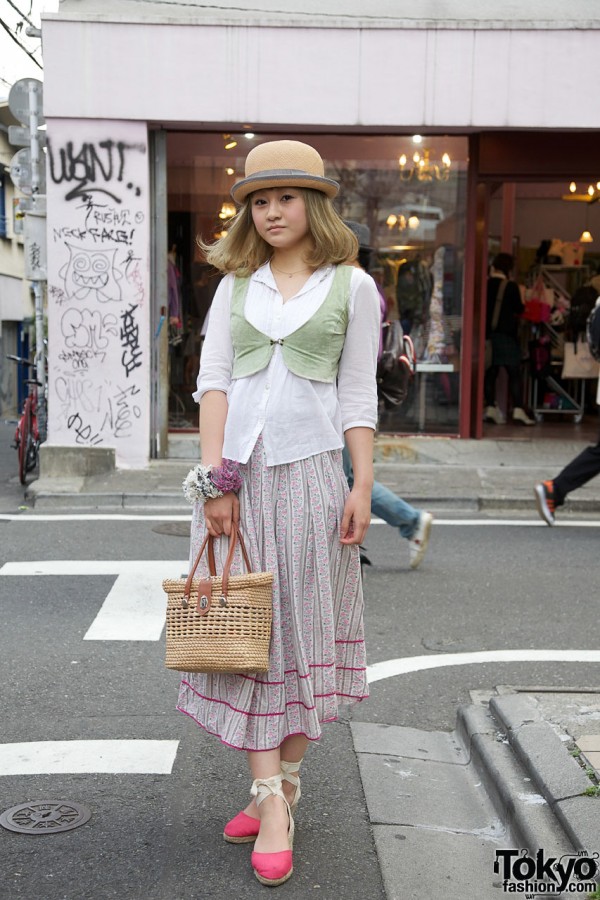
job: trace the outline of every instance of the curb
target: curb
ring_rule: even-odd
[[[506,823],[519,848],[527,848],[532,854],[543,848],[545,854],[559,858],[565,853],[573,853],[573,846],[554,814],[546,799],[535,792],[532,776],[515,755],[505,735],[501,732],[489,709],[483,706],[471,706],[465,705],[458,708],[456,731],[481,779],[488,794],[502,821]]]
[[[120,491],[88,492],[84,489],[77,491],[60,491],[36,490],[34,481],[25,491],[25,499],[38,509],[64,509],[70,507],[81,509],[159,509],[187,513],[191,507],[182,499],[181,491],[141,492],[124,492]],[[535,513],[534,499],[521,496],[440,496],[416,495],[406,490],[402,495],[405,501],[416,507],[442,512],[460,511],[465,512],[507,512],[514,511]],[[566,502],[558,517],[576,514],[600,514],[600,499],[582,498]]]
[[[191,514],[190,506],[182,498],[180,493],[124,493],[120,492],[90,493],[82,492],[78,493],[37,491],[29,488],[26,493],[25,498],[37,509],[65,509],[74,508],[79,509],[160,510],[164,512]]]
[[[532,778],[536,786],[549,805],[576,850],[591,853],[596,851],[600,832],[600,798],[585,796],[584,791],[592,785],[583,770],[569,753],[566,745],[549,723],[542,719],[534,702],[522,694],[492,697],[490,701],[490,712],[502,725],[516,756]]]
[[[490,698],[489,706],[461,706],[457,713],[457,732],[501,817],[508,823],[516,840],[531,851],[543,850],[546,855],[558,856],[575,851],[596,853],[600,826],[600,798],[585,796],[584,791],[592,785],[583,770],[569,753],[566,744],[550,724],[542,718],[534,701],[522,694],[509,694]]]

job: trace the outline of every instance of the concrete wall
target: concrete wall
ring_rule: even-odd
[[[149,288],[149,186],[147,128],[139,123],[48,120],[48,241],[49,445],[114,448],[119,467],[142,467],[148,464],[149,448],[150,301]]]
[[[7,171],[5,178],[5,197],[7,228],[7,237],[0,239],[0,335],[2,330],[2,320],[20,321],[25,317],[33,314],[33,309],[30,301],[28,285],[23,281],[24,265],[23,240],[13,233],[13,199],[15,195],[15,190]],[[18,148],[10,146],[6,133],[0,129],[0,161],[7,167]]]
[[[7,171],[4,189],[7,226],[7,238],[0,238],[0,416],[10,418],[16,417],[18,404],[17,393],[17,369],[13,362],[6,359],[6,354],[15,354],[17,350],[17,324],[34,313],[28,283],[23,280],[24,268],[23,238],[15,236],[13,229],[13,201],[15,190]],[[0,129],[0,161],[4,166],[8,166],[17,149],[8,143],[7,134],[4,129]],[[0,121],[5,128],[13,122],[5,104],[0,104]]]
[[[292,24],[310,27],[389,28],[508,28],[551,29],[590,28],[598,25],[600,15],[597,0],[572,0],[568,5],[562,0],[507,0],[500,4],[486,0],[367,0],[283,0],[236,0],[235,5],[228,0],[160,0],[160,4],[152,0],[61,0],[59,15],[63,18],[94,18],[104,21],[193,21],[206,24],[242,24],[251,25]]]

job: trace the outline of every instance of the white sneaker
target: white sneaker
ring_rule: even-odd
[[[523,408],[513,408],[512,418],[514,422],[519,422],[527,426],[532,426],[535,424],[534,420],[529,417]]]
[[[495,405],[486,407],[484,413],[484,421],[494,422],[496,424],[505,424],[505,418],[498,406]]]
[[[433,516],[428,512],[421,512],[418,526],[414,536],[409,541],[410,567],[414,569],[418,567],[422,561],[427,550],[433,520]]]

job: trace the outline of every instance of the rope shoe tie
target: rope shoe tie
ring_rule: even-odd
[[[224,828],[223,837],[228,843],[240,843],[253,842],[258,835],[260,826],[260,819],[249,815],[242,811],[229,821]],[[292,762],[281,760],[281,767],[282,779],[293,785],[295,790],[290,806],[292,814],[295,814],[301,795],[299,772],[303,760]]]
[[[289,849],[272,853],[264,853],[253,851],[251,861],[257,879],[263,884],[269,886],[275,886],[283,883],[289,879],[293,872],[293,864],[292,853],[294,834],[294,822],[290,807],[282,789],[283,775],[279,774],[265,779],[257,779],[252,783],[251,794],[255,797],[258,808],[270,796],[280,797],[285,803],[289,819],[288,836]]]

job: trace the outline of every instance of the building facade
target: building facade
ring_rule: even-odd
[[[170,433],[195,429],[197,417],[191,398],[200,353],[202,324],[217,282],[197,247],[196,237],[215,238],[235,211],[228,190],[243,171],[244,155],[258,141],[290,136],[314,143],[326,161],[327,173],[341,182],[339,212],[370,227],[373,274],[387,295],[390,315],[400,317],[414,339],[420,364],[410,404],[398,411],[382,411],[382,430],[481,437],[485,278],[491,249],[514,249],[527,269],[541,240],[558,237],[570,244],[577,241],[585,211],[592,232],[598,208],[562,202],[568,184],[600,180],[600,112],[596,100],[600,77],[600,17],[592,0],[577,0],[566,10],[557,2],[510,3],[492,17],[474,0],[418,4],[373,0],[367,12],[358,0],[332,0],[324,13],[322,3],[264,0],[262,12],[219,4],[101,0],[63,0],[58,13],[43,19],[48,181],[49,446],[114,447],[117,465],[137,467],[168,453]]]
[[[29,286],[24,280],[24,259],[22,229],[22,220],[15,211],[15,192],[10,175],[10,162],[17,149],[8,143],[8,126],[17,124],[8,108],[8,103],[0,103],[0,417],[10,419],[15,418],[21,406],[24,392],[23,380],[26,375],[24,369],[20,372],[16,365],[6,359],[7,354],[28,356],[31,336],[34,330],[33,322],[34,308]]]

